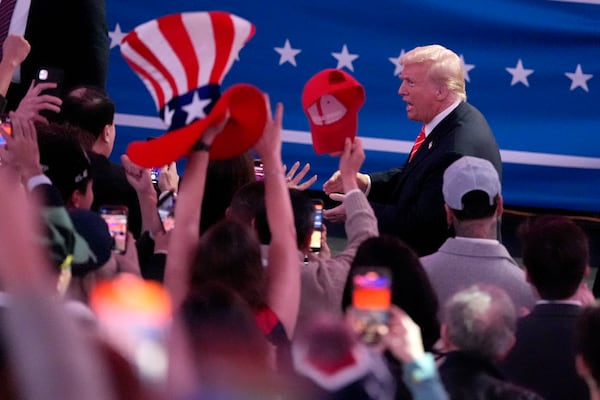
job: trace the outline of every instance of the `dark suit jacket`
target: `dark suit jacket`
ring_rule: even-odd
[[[63,93],[77,85],[88,84],[105,88],[108,70],[109,48],[106,19],[105,0],[31,0],[25,35],[31,46],[31,52],[21,66],[21,83],[11,84],[7,97],[9,101],[9,109],[15,109],[40,67],[54,67],[64,69]]]
[[[569,399],[585,400],[589,398],[587,386],[577,373],[575,366],[575,329],[576,321],[582,310],[579,306],[567,304],[558,304],[538,304],[530,314],[518,320],[515,346],[502,364],[502,368],[511,381],[535,391],[548,400]]]
[[[459,351],[454,351],[447,354],[445,360],[439,368],[439,373],[445,388],[451,400],[477,400],[481,399],[492,400],[543,400],[538,394],[509,383],[500,371],[489,361],[470,353]]]
[[[372,184],[369,196],[378,219],[380,232],[398,236],[415,249],[420,256],[431,254],[437,250],[450,234],[446,221],[442,189],[443,173],[448,166],[463,155],[475,156],[489,160],[495,167],[501,176],[501,162],[499,149],[492,132],[483,115],[470,104],[463,102],[436,126],[415,154],[413,160],[402,167],[370,175]]]
[[[137,239],[141,233],[141,213],[137,193],[127,180],[125,171],[122,165],[112,162],[102,155],[92,152],[88,153],[91,163],[91,176],[93,179],[93,185],[94,201],[91,208],[97,212],[102,205],[123,205],[127,206],[129,210],[128,219],[128,229]]]

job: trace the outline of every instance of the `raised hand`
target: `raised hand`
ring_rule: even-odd
[[[57,88],[57,84],[53,82],[41,83],[37,84],[33,80],[31,85],[15,111],[16,114],[25,119],[33,120],[33,121],[47,124],[48,120],[40,114],[40,112],[46,110],[59,113],[62,102],[61,98],[47,94],[41,94],[44,90]]]
[[[302,169],[298,172],[297,172],[300,165],[300,161],[296,161],[292,166],[288,172],[287,169],[284,165],[284,173],[286,173],[286,179],[288,183],[288,187],[293,189],[302,190],[302,191],[308,189],[318,179],[317,175],[313,175],[311,178],[304,182],[300,183],[300,182],[306,175],[310,170],[310,164],[306,163]]]

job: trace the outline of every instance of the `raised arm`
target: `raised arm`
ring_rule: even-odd
[[[181,182],[174,217],[175,227],[171,232],[168,248],[168,254],[165,271],[165,286],[172,298],[175,309],[181,304],[188,290],[188,275],[199,241],[199,231],[202,202],[204,196],[206,180],[206,175],[209,159],[209,150],[216,136],[224,128],[227,117],[217,126],[211,126],[207,128],[194,148],[189,154],[186,167]]]
[[[255,148],[262,160],[264,168],[265,196],[265,202],[269,227],[272,238],[269,249],[268,262],[268,304],[284,326],[289,337],[293,336],[299,307],[300,291],[300,273],[298,261],[294,220],[289,191],[285,177],[281,156],[281,135],[283,112],[283,106],[280,102],[277,106],[274,118],[269,117],[264,133]]]

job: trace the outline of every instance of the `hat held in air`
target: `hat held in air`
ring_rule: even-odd
[[[302,106],[309,121],[312,138],[313,148],[317,154],[335,154],[343,151],[345,139],[349,136],[352,140],[356,135],[358,122],[358,112],[365,100],[365,91],[362,85],[353,77],[344,71],[336,69],[327,69],[317,73],[306,82],[302,95]]]
[[[167,132],[153,141],[134,141],[127,147],[127,154],[133,162],[143,167],[157,167],[165,165],[186,155],[208,126],[218,124],[229,114],[229,119],[223,131],[217,137],[212,145],[210,153],[211,159],[224,159],[238,155],[252,147],[262,134],[267,118],[267,104],[263,93],[253,85],[243,83],[234,85],[221,93],[221,83],[247,41],[253,36],[255,29],[252,23],[235,15],[224,12],[186,12],[166,16],[144,23],[125,36],[120,46],[122,55],[136,74],[141,78],[153,98],[160,117],[167,127]]]

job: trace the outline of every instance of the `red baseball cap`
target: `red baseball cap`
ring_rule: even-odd
[[[349,137],[353,139],[357,134],[358,112],[365,100],[365,91],[363,86],[351,75],[341,70],[335,69],[327,69],[319,72],[309,79],[305,85],[302,95],[302,104],[304,111],[308,118],[312,136],[313,148],[317,154],[329,154],[343,151],[345,138]]]

